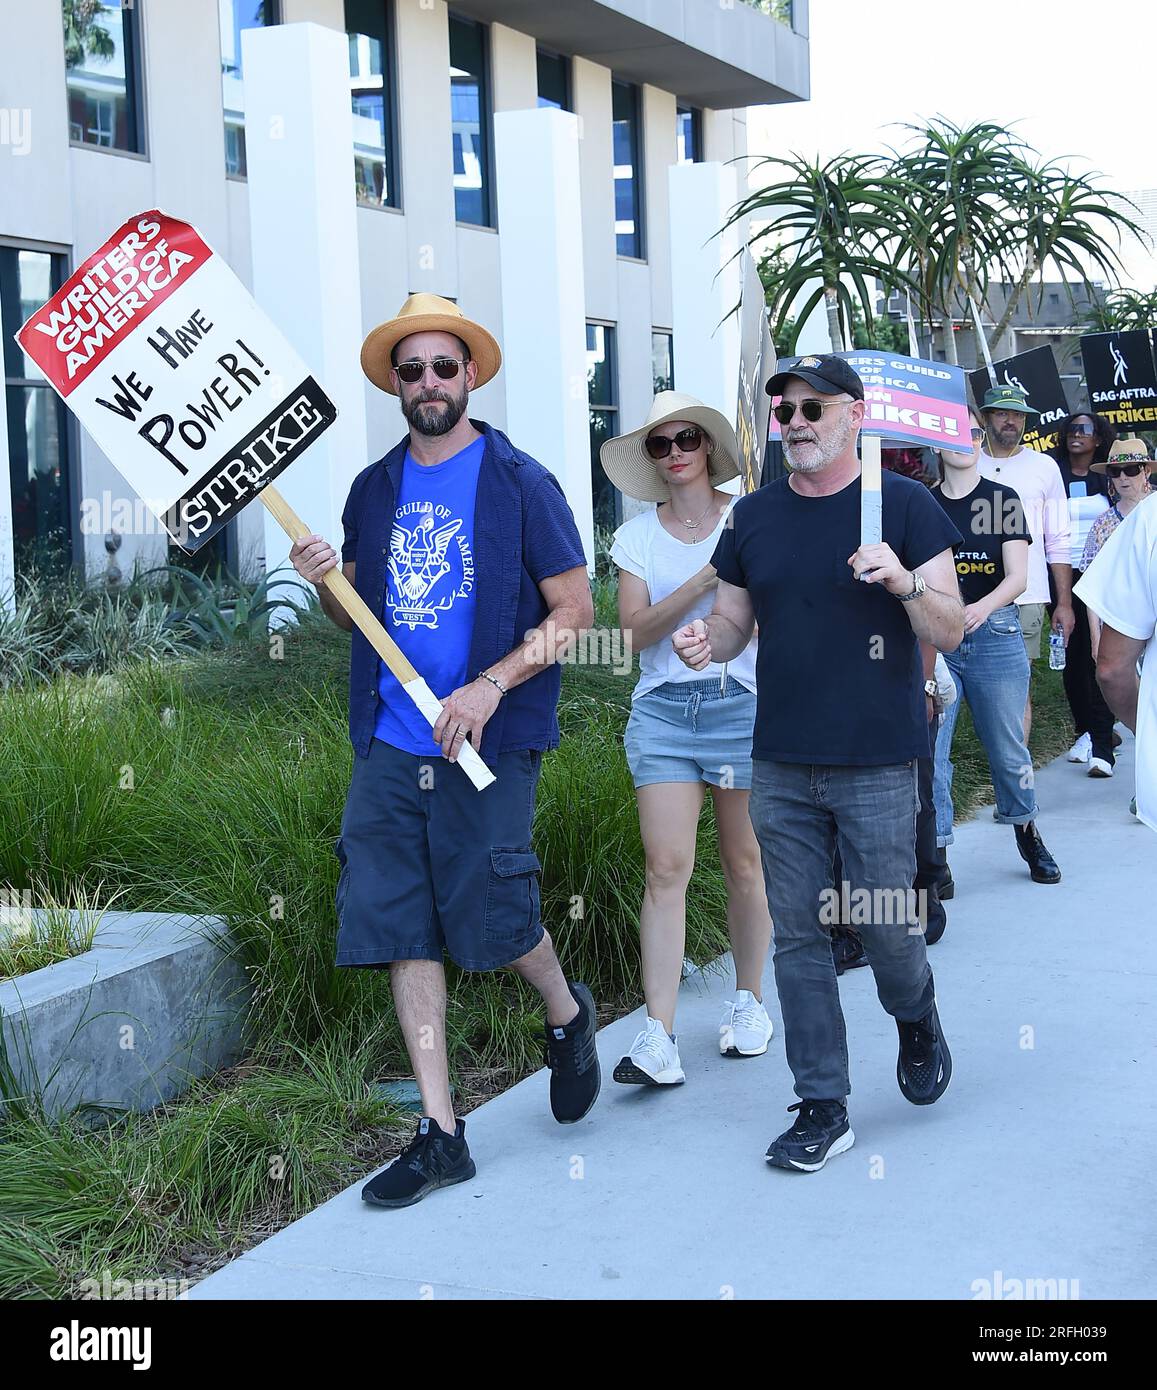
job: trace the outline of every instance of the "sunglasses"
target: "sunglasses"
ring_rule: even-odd
[[[1122,476],[1135,477],[1143,471],[1148,471],[1148,462],[1139,462],[1127,464],[1120,464],[1109,462],[1106,466],[1106,475],[1111,478],[1118,478]]]
[[[427,367],[432,367],[437,377],[443,380],[452,380],[458,375],[459,367],[465,365],[465,360],[461,361],[444,357],[435,359],[428,363],[423,361],[408,361],[397,365],[395,369],[400,380],[407,384],[414,384],[422,380]]]
[[[971,437],[974,442],[982,441],[986,435],[986,431],[982,428],[971,428],[970,433]]]
[[[1066,432],[1069,436],[1077,435],[1090,436],[1095,433],[1094,427],[1089,424],[1074,424],[1069,426]]]
[[[644,441],[646,450],[650,457],[656,460],[664,458],[670,454],[673,444],[677,444],[683,453],[693,452],[699,448],[703,437],[703,432],[698,428],[690,427],[678,432],[672,439],[665,436],[648,436]]]
[[[823,402],[813,399],[806,399],[800,403],[799,410],[806,421],[813,423],[819,421],[825,409],[852,403],[848,401]],[[781,425],[788,425],[793,418],[797,408],[794,403],[782,401],[773,408],[773,415]]]

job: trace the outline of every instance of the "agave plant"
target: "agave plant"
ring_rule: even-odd
[[[216,647],[250,643],[267,635],[270,615],[280,611],[296,616],[309,611],[316,601],[311,590],[299,581],[275,577],[278,571],[272,571],[255,583],[247,583],[228,577],[215,583],[181,566],[169,565],[160,570],[145,573],[163,573],[171,584],[170,609],[166,622],[169,627],[187,630],[203,645]],[[283,586],[300,591],[305,601],[297,604],[285,596],[272,596],[272,589]]]

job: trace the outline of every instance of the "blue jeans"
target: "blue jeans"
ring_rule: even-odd
[[[966,635],[957,650],[943,654],[958,688],[958,699],[948,708],[936,740],[934,786],[938,844],[945,846],[953,842],[952,764],[949,757],[961,701],[967,700],[976,732],[988,759],[996,796],[997,820],[1003,824],[1024,825],[1034,820],[1038,814],[1031,757],[1025,745],[1023,719],[1029,690],[1030,668],[1022,637],[1015,603],[996,610],[976,632]]]
[[[904,1022],[922,1019],[936,999],[914,890],[916,826],[919,798],[916,762],[882,766],[840,766],[781,763],[755,759],[749,812],[760,847],[768,902],[773,921],[774,969],[783,1021],[786,1055],[800,1099],[844,1099],[850,1092],[847,1045],[829,929],[840,921],[840,909],[831,896],[846,891],[847,918],[861,935],[883,1008]],[[833,854],[838,846],[846,882],[833,885]]]

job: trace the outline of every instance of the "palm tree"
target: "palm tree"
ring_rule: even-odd
[[[1118,289],[1111,292],[1101,300],[1089,306],[1081,324],[1091,332],[1109,332],[1136,329],[1146,329],[1157,326],[1157,288],[1147,292],[1128,289]]]
[[[111,36],[99,22],[107,7],[98,0],[63,0],[63,24],[66,67],[71,69],[83,66],[87,55],[107,61],[114,56],[115,46]]]
[[[1098,187],[1096,174],[1076,175],[1066,171],[1057,160],[1034,166],[1026,163],[1018,198],[1018,229],[1023,266],[989,342],[994,346],[1004,333],[1033,279],[1041,276],[1048,263],[1058,268],[1062,279],[1082,284],[1092,297],[1094,290],[1088,272],[1095,267],[1112,283],[1122,267],[1118,249],[1124,232],[1144,239],[1144,230],[1125,210],[1136,206],[1123,196]]]
[[[875,294],[868,281],[877,278],[892,287],[912,287],[908,276],[896,266],[896,249],[904,240],[909,211],[904,202],[902,185],[878,158],[843,153],[823,163],[796,156],[764,156],[753,165],[752,173],[766,166],[783,172],[784,177],[745,197],[734,207],[723,229],[753,216],[762,224],[746,243],[749,248],[766,239],[785,267],[781,280],[767,288],[775,342],[786,342],[785,333],[795,301],[811,284],[816,286],[795,313],[795,325],[802,324],[822,298],[825,302],[831,351],[843,351],[850,338],[854,304],[858,301],[867,324],[872,326]],[[794,348],[794,324],[787,350]],[[855,298],[849,289],[844,277],[853,283]]]
[[[941,116],[921,125],[904,125],[917,139],[907,151],[895,154],[895,174],[908,201],[911,222],[902,241],[905,267],[917,282],[924,310],[931,319],[939,312],[944,315],[947,361],[957,363],[952,316],[985,299],[990,272],[996,270],[1000,279],[1011,279],[1017,242],[1016,205],[1025,176],[1024,145],[1007,130],[989,121],[961,127]]]

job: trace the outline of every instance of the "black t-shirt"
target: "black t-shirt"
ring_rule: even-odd
[[[963,543],[955,548],[955,565],[965,604],[974,604],[989,595],[1007,577],[1003,561],[1003,542],[1010,540],[1032,541],[1019,495],[1009,486],[981,477],[976,486],[966,497],[955,499],[945,496],[940,488],[933,489],[933,495],[963,538]]]
[[[920,651],[904,604],[880,585],[857,581],[847,560],[860,545],[860,477],[838,492],[824,497],[800,497],[783,477],[738,501],[711,560],[721,580],[748,589],[759,628],[754,758],[773,761],[867,766],[903,763],[930,753]],[[882,536],[907,568],[914,569],[962,539],[921,483],[884,471],[882,478]]]

